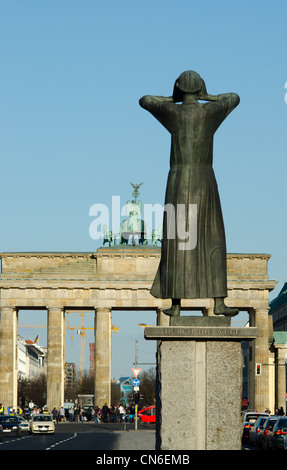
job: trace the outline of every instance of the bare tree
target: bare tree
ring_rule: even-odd
[[[156,372],[155,368],[152,368],[147,371],[146,371],[141,374],[140,383],[140,394],[142,397],[142,407],[147,406],[151,406],[155,404],[156,390]]]

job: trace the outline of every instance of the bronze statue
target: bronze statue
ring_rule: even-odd
[[[177,229],[174,237],[168,236],[168,214],[164,211],[161,259],[157,273],[150,292],[155,298],[172,298],[172,307],[164,312],[172,317],[180,315],[180,299],[199,298],[214,298],[214,314],[219,315],[233,316],[239,313],[237,309],[226,307],[224,300],[227,296],[226,245],[224,225],[216,180],[212,166],[213,160],[213,139],[215,132],[227,116],[239,103],[239,96],[233,92],[214,96],[208,94],[203,79],[195,71],[187,71],[182,73],[175,83],[172,97],[152,96],[148,95],[141,98],[139,102],[142,107],[150,112],[171,134],[170,168],[165,195],[165,207],[184,205],[186,223],[188,227],[189,205],[197,205],[197,243],[193,249],[179,249],[179,238]]]
[[[132,202],[136,204],[137,204],[137,200],[139,196],[139,189],[143,184],[143,182],[139,184],[136,184],[130,183],[131,185],[134,189],[132,193],[133,197],[135,198]]]

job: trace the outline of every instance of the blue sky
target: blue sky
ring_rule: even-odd
[[[215,94],[232,91],[240,95],[241,103],[217,131],[214,146],[214,167],[218,183],[224,217],[228,251],[239,253],[270,253],[269,277],[279,282],[269,298],[276,296],[286,279],[286,152],[287,94],[286,31],[287,5],[285,1],[209,1],[193,2],[189,0],[136,2],[127,0],[102,2],[95,0],[0,0],[0,54],[1,64],[0,87],[0,151],[1,165],[0,232],[0,251],[95,251],[100,244],[89,237],[90,207],[98,202],[110,206],[112,195],[119,195],[123,204],[131,197],[131,183],[143,182],[140,198],[145,203],[163,203],[169,160],[170,136],[160,124],[138,105],[138,99],[145,94],[171,95],[175,79],[184,69],[196,70],[204,79],[209,93]],[[129,351],[114,370],[114,375],[129,373],[131,367],[126,364],[133,351],[136,337],[143,338],[143,331],[128,333],[129,317],[122,328],[128,336]],[[142,322],[150,321],[146,314],[137,314]]]

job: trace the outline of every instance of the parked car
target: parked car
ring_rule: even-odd
[[[46,433],[50,433],[50,434],[55,432],[55,424],[54,424],[52,416],[48,414],[35,414],[37,415],[32,415],[30,422],[30,426],[29,430],[30,434],[41,433],[41,434]]]
[[[0,423],[2,426],[3,430],[3,434],[14,434],[18,437],[21,437],[21,430],[19,421],[17,416],[9,415],[0,415]]]
[[[253,426],[250,430],[249,435],[249,444],[253,446],[258,446],[259,444],[259,438],[260,432],[263,428],[264,424],[268,418],[268,416],[259,416],[255,422]]]
[[[270,417],[268,413],[253,412],[247,412],[244,418],[242,434],[242,442],[247,442],[249,441],[249,437],[250,431],[256,421],[260,416],[265,416],[266,418]]]
[[[0,442],[3,442],[3,428],[1,424],[0,425]]]
[[[22,431],[27,431],[28,433],[29,429],[29,422],[22,417],[20,416],[18,416],[19,424],[20,422],[20,427]]]
[[[156,421],[155,410],[155,406],[151,406],[141,410],[138,414],[138,417],[140,417],[142,422],[145,423],[155,423]]]
[[[279,417],[270,433],[268,434],[267,439],[269,442],[269,448],[274,449],[283,448],[284,440],[285,437],[287,433],[287,417],[285,416],[279,416]]]
[[[245,416],[249,413],[257,413],[258,411],[259,410],[251,409],[244,409],[246,410],[242,410],[241,412],[241,416],[242,424],[245,420]]]
[[[267,438],[268,435],[272,430],[274,426],[279,418],[279,416],[275,415],[271,415],[266,421],[263,426],[262,430],[260,430],[259,437],[259,443],[260,447],[266,450],[269,449],[269,442]]]

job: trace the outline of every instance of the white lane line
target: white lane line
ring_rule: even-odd
[[[58,442],[45,449],[46,450],[50,450],[57,446],[58,445],[66,442],[77,437],[77,433],[74,433],[74,435],[64,440]]]
[[[0,445],[7,444],[17,441],[29,438],[32,436],[28,435],[27,436],[23,436],[23,437],[14,439],[7,441],[5,439],[5,443],[3,438],[3,440],[0,444]]]

